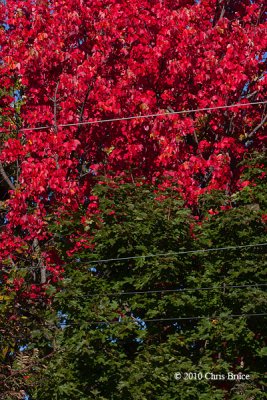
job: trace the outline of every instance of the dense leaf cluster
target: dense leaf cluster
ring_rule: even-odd
[[[202,198],[203,222],[192,230],[193,216],[184,207],[174,188],[164,191],[149,187],[141,181],[133,184],[120,184],[113,181],[95,187],[94,198],[98,203],[99,213],[88,216],[85,224],[91,228],[93,250],[84,249],[72,254],[62,285],[62,291],[56,295],[56,309],[60,311],[60,319],[63,330],[57,335],[58,351],[48,364],[48,368],[33,397],[40,399],[56,398],[61,399],[141,399],[209,399],[263,399],[266,387],[264,381],[266,346],[266,317],[247,316],[232,318],[231,315],[263,313],[266,308],[266,289],[260,285],[266,282],[266,250],[260,247],[176,255],[177,251],[262,243],[266,240],[266,198],[254,188],[246,188],[234,197],[227,197],[218,192]],[[197,379],[176,381],[173,376],[177,372],[212,373],[227,376],[228,372],[249,374],[251,379],[244,381]],[[93,263],[99,260],[156,254],[173,253],[172,255]],[[214,215],[204,210],[213,201]],[[68,243],[61,250],[68,253]],[[209,317],[197,320],[189,317]],[[64,228],[65,218],[59,232]]]
[[[263,156],[266,150],[266,104],[252,104],[266,101],[266,10],[264,0],[179,0],[140,0],[136,3],[125,0],[9,0],[0,4],[0,215],[0,394],[4,400],[24,398],[25,391],[37,399],[175,399],[207,398],[264,399],[263,357],[266,352],[264,316],[235,318],[229,315],[262,313],[266,307],[266,297],[263,286],[236,288],[232,285],[264,284],[265,275],[264,246],[216,252],[173,254],[178,252],[230,246],[249,245],[266,242],[266,161]],[[247,382],[176,381],[173,373],[186,370],[224,372],[228,370],[249,372],[252,378]],[[128,258],[120,261],[95,262],[114,258]],[[199,110],[178,115],[174,111]],[[148,118],[140,117],[148,114],[165,114]],[[143,258],[157,253],[170,255]],[[178,319],[191,317],[209,317],[204,319]],[[147,293],[116,294],[137,291]],[[120,120],[133,115],[139,118]],[[96,122],[114,118],[113,122]]]

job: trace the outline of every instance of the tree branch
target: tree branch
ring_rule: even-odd
[[[57,120],[57,95],[59,84],[59,80],[56,85],[55,91],[54,93],[54,97],[52,98],[53,104],[54,115],[54,119],[53,123],[55,135],[56,134],[58,133]],[[58,154],[56,154],[55,157],[56,164],[56,168],[59,169],[58,156]]]
[[[38,266],[40,269],[40,277],[41,275],[40,283],[42,284],[46,283],[46,267],[44,263],[41,255],[41,251],[39,243],[38,238],[35,238],[33,241],[33,246],[32,244],[33,250],[39,256],[38,261]]]
[[[54,111],[54,130],[56,134],[58,132],[57,123],[57,94],[59,85],[59,81],[58,81],[56,86],[54,95],[53,99]]]
[[[92,85],[89,85],[86,92],[84,100],[82,104],[82,105],[79,117],[79,123],[82,123],[83,122],[83,118],[85,109],[85,106],[87,102],[89,95],[92,89]],[[77,132],[77,134],[79,134],[81,126],[82,125],[78,125]]]
[[[249,138],[253,137],[258,130],[262,127],[263,127],[265,123],[267,120],[267,113],[262,120],[252,131],[247,137]]]
[[[9,178],[6,173],[3,166],[2,162],[0,162],[0,173],[5,181],[8,185],[11,190],[15,190],[16,189],[14,185]]]

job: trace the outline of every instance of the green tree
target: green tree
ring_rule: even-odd
[[[256,186],[247,186],[233,197],[214,191],[200,200],[199,216],[193,215],[184,205],[175,187],[160,190],[141,181],[129,184],[114,180],[96,186],[88,210],[64,218],[61,225],[51,225],[51,229],[57,232],[62,257],[69,263],[54,306],[58,313],[62,328],[57,335],[58,350],[48,363],[42,379],[31,393],[34,399],[165,399],[264,399],[264,356],[266,352],[266,317],[250,315],[265,313],[267,297],[264,289],[266,266],[264,246],[180,254],[176,252],[211,248],[251,245],[266,242],[266,201]],[[251,375],[248,380],[217,380],[203,378],[207,372],[226,376],[229,371]],[[251,166],[249,170],[251,181],[260,180],[259,188],[266,191],[266,184],[261,178],[263,169]],[[71,241],[72,229],[81,233],[74,252]],[[203,379],[185,379],[187,372],[200,373]],[[176,380],[173,375],[177,372],[182,373],[182,379]]]

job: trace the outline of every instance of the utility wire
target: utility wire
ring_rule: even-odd
[[[150,114],[142,115],[137,115],[126,117],[96,120],[92,121],[88,121],[73,123],[62,124],[58,124],[57,127],[67,127],[87,125],[110,122],[124,121],[136,119],[149,118],[164,116],[168,116],[182,114],[186,114],[198,112],[217,110],[222,109],[226,109],[236,107],[240,107],[256,105],[267,104],[266,100],[262,101],[247,103],[237,103],[229,105],[210,107],[192,109],[166,112]],[[18,129],[18,132],[33,131],[37,131],[46,129],[50,129],[54,128],[54,125],[48,125],[44,126],[28,128],[24,128]],[[10,131],[4,130],[0,132],[1,133],[10,133]]]
[[[214,251],[218,251],[231,250],[246,248],[262,246],[267,246],[267,242],[265,243],[261,243],[248,245],[232,246],[213,248],[195,250],[185,251],[175,252],[163,253],[159,253],[147,255],[139,256],[133,256],[117,258],[104,259],[88,261],[78,261],[78,263],[90,263],[88,264],[97,263],[102,263],[114,261],[122,261],[134,259],[141,259],[155,257],[166,257],[185,254],[189,254],[202,253]]]
[[[207,316],[192,316],[188,317],[168,318],[162,318],[142,319],[139,317],[136,318],[132,316],[130,317],[134,323],[140,324],[154,322],[176,322],[180,321],[199,320],[211,320],[215,321],[225,319],[233,318],[237,318],[262,317],[267,316],[267,313],[249,313],[245,314],[232,314],[221,316],[223,315]],[[121,320],[101,321],[86,321],[88,325],[100,325],[125,323],[125,320],[119,319]],[[80,323],[64,323],[58,322],[61,328],[65,328],[73,326],[80,326]],[[42,326],[46,326],[50,327],[53,325],[45,323],[46,324],[39,324]]]
[[[267,316],[267,313],[256,313],[254,314],[251,313],[247,314],[231,314],[223,316],[217,315],[211,317],[207,316],[192,316],[188,317],[170,318],[162,318],[144,319],[132,317],[133,321],[140,324],[144,323],[155,322],[174,322],[190,320],[199,320],[204,319],[213,320],[217,320],[225,318],[227,319],[230,318],[236,318],[240,317],[244,318],[255,317],[260,317]],[[92,321],[88,322],[88,325],[109,324],[115,324],[120,323],[123,321],[121,320],[116,320],[114,321]],[[60,323],[61,327],[68,327],[80,325],[79,323],[70,323],[68,324]]]
[[[83,298],[98,297],[98,296],[102,297],[109,296],[107,297],[120,296],[128,295],[145,294],[170,293],[181,292],[203,291],[216,290],[223,290],[227,288],[233,288],[235,289],[264,287],[267,286],[267,282],[262,284],[257,284],[235,285],[229,285],[215,286],[203,287],[189,288],[167,289],[154,290],[136,291],[123,292],[105,293],[95,293],[86,295],[82,295],[72,296],[75,297]],[[60,292],[59,294],[64,294],[64,292]]]
[[[188,288],[166,289],[153,290],[135,291],[130,291],[126,292],[124,291],[120,292],[108,293],[98,293],[75,295],[70,296],[70,298],[83,298],[102,297],[100,298],[107,297],[120,297],[130,295],[146,294],[171,293],[179,293],[199,291],[207,291],[231,289],[236,289],[255,288],[266,287],[267,283],[263,283],[261,284],[255,284],[233,285],[227,285],[223,284],[220,286],[197,287],[193,288]],[[65,294],[63,290],[54,295],[55,299],[59,295]],[[43,299],[43,296],[37,296],[33,299]],[[0,304],[1,302],[4,300],[0,300]]]
[[[75,262],[78,264],[85,264],[83,263],[91,264],[102,263],[114,261],[123,261],[135,259],[144,259],[154,257],[167,257],[188,254],[204,253],[208,252],[233,250],[240,249],[256,247],[267,246],[267,242],[263,242],[265,243],[260,243],[248,245],[232,246],[213,248],[195,250],[175,252],[163,253],[158,253],[154,254],[137,256],[133,256],[118,258],[103,259],[95,260],[84,261],[78,260]],[[21,268],[17,268],[17,271],[24,270],[37,270],[41,267],[23,267]],[[53,265],[48,266],[52,267]],[[12,268],[9,269],[12,270]]]

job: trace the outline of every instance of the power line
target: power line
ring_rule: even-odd
[[[87,121],[74,123],[62,124],[58,124],[57,127],[67,127],[87,125],[110,122],[124,121],[136,119],[149,118],[164,116],[168,116],[182,114],[186,114],[198,112],[217,110],[222,109],[226,109],[236,107],[240,107],[256,105],[267,104],[266,100],[262,101],[247,103],[237,103],[229,105],[210,107],[192,109],[166,112],[150,114],[142,115],[137,115],[126,117],[106,119],[102,119],[93,121]],[[18,129],[18,132],[33,131],[37,131],[46,129],[50,129],[54,128],[54,125],[47,125],[45,126],[28,128],[24,128]],[[8,133],[11,131],[3,130],[5,131],[0,131],[0,133]]]
[[[200,320],[204,319],[213,320],[219,320],[224,318],[228,319],[229,318],[239,318],[237,317],[245,318],[254,317],[267,316],[267,313],[257,313],[253,314],[248,313],[250,314],[231,314],[223,316],[217,315],[209,317],[210,316],[192,316],[188,317],[170,318],[162,318],[144,319],[132,317],[129,317],[136,323],[143,324],[141,323],[160,322],[174,322],[190,320]],[[122,323],[122,320],[117,320],[113,321],[92,321],[88,322],[88,325],[109,324],[115,324]],[[60,323],[61,327],[67,327],[81,325],[78,323],[70,323],[68,324]]]
[[[170,293],[179,293],[199,291],[207,291],[231,289],[236,289],[255,288],[266,287],[267,283],[262,283],[258,284],[254,284],[234,285],[229,285],[223,284],[220,286],[197,287],[193,288],[187,288],[165,289],[152,290],[136,291],[130,291],[126,292],[124,291],[120,292],[108,293],[95,293],[84,295],[79,295],[71,296],[71,298],[76,298],[76,297],[80,298],[103,297],[112,297],[143,294],[147,294]],[[57,298],[57,294],[64,294],[64,291],[60,291],[62,292],[55,293],[54,297]],[[37,299],[43,299],[42,295],[34,298]]]
[[[244,314],[232,314],[221,316],[223,315],[205,316],[197,316],[166,318],[162,318],[142,319],[139,317],[136,318],[132,316],[127,318],[131,318],[134,323],[140,324],[154,322],[176,322],[181,321],[204,320],[211,320],[215,322],[219,320],[233,318],[237,318],[262,317],[267,316],[267,313],[248,313]],[[120,319],[122,320],[100,321],[85,321],[90,325],[101,325],[110,324],[112,325],[121,323],[125,323],[127,321]],[[78,323],[64,323],[58,322],[61,328],[65,328],[73,326],[78,326],[82,324]],[[47,326],[51,327],[53,325],[45,323],[46,324],[39,324],[42,326]]]
[[[80,295],[82,296],[77,295],[77,297],[82,298],[87,298],[99,296],[103,297],[108,296],[108,297],[129,295],[144,294],[170,293],[181,292],[203,291],[216,290],[223,290],[227,288],[231,288],[238,289],[244,288],[263,287],[267,286],[267,282],[262,284],[257,284],[235,285],[229,285],[215,286],[203,287],[189,288],[167,289],[154,290],[136,291],[123,292],[107,293],[97,293],[85,295]],[[61,293],[59,294],[63,293],[65,292],[59,292]]]
[[[212,248],[195,250],[185,251],[175,252],[163,253],[159,253],[147,255],[139,256],[133,256],[117,258],[104,259],[88,261],[78,261],[78,263],[90,263],[88,264],[97,263],[101,263],[115,261],[122,261],[134,259],[141,259],[155,257],[167,257],[176,255],[189,254],[202,253],[214,251],[218,251],[231,250],[246,248],[262,246],[266,246],[267,242],[265,243],[261,243],[248,245],[232,246],[223,247],[217,248]]]
[[[231,246],[215,248],[202,249],[196,250],[182,251],[178,252],[160,253],[145,255],[136,256],[132,256],[117,258],[104,259],[84,261],[80,260],[75,261],[78,264],[92,264],[108,262],[115,261],[124,261],[134,259],[143,259],[155,257],[167,257],[188,254],[193,254],[210,252],[221,251],[233,250],[240,249],[256,247],[267,246],[267,242],[262,243],[252,244],[249,245]],[[17,268],[17,271],[26,270],[39,270],[41,267],[23,267],[21,268]],[[48,267],[52,267],[51,263]],[[12,268],[9,269],[12,270]]]

